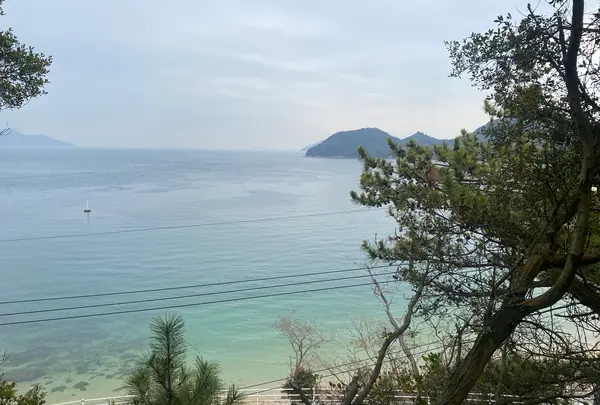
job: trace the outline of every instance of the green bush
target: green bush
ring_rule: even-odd
[[[40,387],[37,384],[23,395],[19,395],[16,390],[16,383],[5,381],[0,378],[0,405],[41,405],[45,404],[46,393],[42,391]]]

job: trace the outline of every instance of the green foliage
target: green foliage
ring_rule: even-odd
[[[155,318],[150,327],[152,333],[150,345],[150,353],[141,357],[138,365],[125,380],[128,393],[133,396],[131,403],[135,405],[216,405],[222,403],[226,405],[235,405],[240,403],[243,397],[234,385],[230,387],[224,401],[219,398],[224,386],[220,376],[220,368],[217,362],[210,362],[198,357],[192,367],[187,367],[185,363],[186,357],[186,344],[184,336],[184,322],[182,317],[178,315],[168,314],[163,318]]]
[[[17,398],[16,405],[42,405],[46,403],[45,399],[46,395],[40,387],[39,385],[35,385],[35,386],[25,393],[26,394],[21,395]]]
[[[374,244],[366,243],[364,247],[370,258],[392,262],[430,262],[439,266],[441,273],[429,290],[430,307],[439,313],[445,309],[469,306],[471,311],[479,311],[487,306],[481,297],[499,297],[506,292],[504,285],[496,286],[497,281],[514,270],[520,255],[527,254],[539,233],[546,227],[557,201],[573,199],[573,179],[577,180],[578,151],[557,146],[552,140],[543,140],[547,133],[546,129],[503,125],[496,127],[495,136],[511,142],[497,141],[483,142],[466,132],[456,139],[452,147],[447,144],[430,148],[411,143],[404,148],[392,146],[395,161],[370,157],[362,150],[363,172],[360,179],[361,192],[351,193],[353,200],[362,205],[379,207],[389,205],[398,225],[398,234]],[[563,226],[555,240],[555,256],[567,255],[570,229]],[[490,277],[474,282],[474,269],[481,269],[481,275]],[[600,247],[590,245],[591,252]],[[551,168],[560,167],[560,171]]]
[[[483,107],[490,117],[490,123],[478,136],[463,131],[453,143],[428,147],[410,143],[404,146],[389,143],[394,161],[377,158],[359,149],[363,167],[359,192],[351,192],[352,199],[363,206],[388,206],[398,228],[395,235],[363,246],[370,258],[401,265],[397,278],[414,286],[424,278],[424,268],[434,269],[420,305],[426,320],[460,325],[476,340],[464,358],[457,358],[444,383],[440,403],[461,403],[469,391],[473,390],[501,345],[508,340],[529,358],[563,358],[569,364],[578,364],[580,372],[570,372],[570,386],[557,374],[552,378],[563,387],[562,398],[583,380],[598,381],[594,355],[581,339],[572,338],[566,331],[576,329],[579,336],[597,334],[600,329],[591,317],[600,315],[598,266],[600,262],[600,195],[591,193],[592,186],[600,184],[600,106],[596,83],[600,82],[597,54],[600,28],[600,13],[587,18],[583,0],[549,1],[554,10],[545,16],[530,8],[524,17],[516,22],[510,15],[496,19],[497,27],[481,34],[475,33],[463,41],[447,42],[455,77],[467,75],[477,87],[491,92]],[[550,320],[561,314],[561,326]],[[568,309],[555,307],[559,302],[568,304]],[[408,262],[412,271],[401,269]]]
[[[311,370],[300,367],[296,369],[291,377],[287,379],[282,388],[289,389],[297,388],[308,391],[313,390],[318,388],[320,380],[320,376],[311,371]]]
[[[282,397],[294,403],[297,401],[306,405],[310,405],[313,404],[313,394],[319,391],[320,385],[321,377],[317,374],[308,369],[301,367],[296,367],[292,373],[281,387],[285,390]]]
[[[475,34],[464,42],[449,44],[456,75],[466,72],[482,87],[494,89],[494,102],[485,103],[493,122],[485,132],[490,142],[484,142],[464,131],[451,146],[446,144],[430,148],[411,143],[403,147],[390,144],[395,161],[372,157],[360,149],[363,166],[359,192],[352,192],[351,197],[356,203],[367,206],[390,206],[390,212],[398,223],[398,235],[364,246],[371,258],[392,262],[427,261],[437,264],[442,273],[430,289],[431,308],[438,314],[449,307],[464,308],[480,315],[487,308],[490,317],[501,301],[517,289],[522,297],[534,287],[533,278],[549,267],[563,267],[573,236],[573,223],[581,191],[578,186],[582,164],[582,145],[579,141],[580,131],[561,92],[564,88],[548,80],[565,72],[548,72],[544,60],[554,48],[543,47],[543,56],[536,53],[543,37],[530,41],[533,32],[531,26],[539,17],[530,17],[514,28],[503,18],[499,23],[501,27],[484,34]],[[600,261],[600,241],[597,233],[590,233],[586,254],[594,264]],[[521,61],[528,57],[539,60],[540,66],[522,75]],[[599,181],[600,166],[597,159],[588,170]],[[591,229],[599,229],[600,217],[596,212],[591,219]],[[525,263],[535,258],[535,267],[525,275]]]
[[[17,392],[15,383],[7,381],[3,379],[3,365],[9,359],[6,353],[0,354],[0,405],[43,405],[45,402],[46,393],[41,389],[39,385],[35,385],[24,394],[20,395]],[[2,11],[1,6],[2,2],[0,0],[0,16]]]
[[[228,389],[227,394],[224,401],[219,401],[219,404],[226,405],[235,405],[242,404],[245,398],[245,394],[238,389],[233,383]]]
[[[380,375],[370,394],[369,404],[385,405],[397,403],[395,398],[400,392],[417,396],[413,402],[416,405],[425,405],[429,403],[435,403],[449,370],[443,363],[441,354],[435,353],[430,353],[422,358],[420,374],[416,377],[410,370],[410,368],[404,368],[387,370]]]
[[[197,358],[193,368],[187,376],[179,382],[180,386],[177,390],[177,400],[173,403],[187,404],[209,405],[218,402],[218,395],[223,388],[223,384],[219,377],[220,371],[218,363],[212,362]]]
[[[477,391],[484,394],[492,395],[497,391],[500,384],[500,392],[505,395],[513,395],[525,398],[534,396],[542,398],[548,398],[549,403],[558,403],[555,397],[560,395],[565,389],[565,383],[578,374],[573,365],[564,360],[537,358],[528,358],[522,353],[510,353],[505,360],[497,358],[490,362],[477,384]]]
[[[498,356],[490,362],[478,380],[472,392],[478,394],[469,398],[469,403],[489,403],[492,398],[502,403],[511,402],[510,396],[516,396],[525,401],[534,401],[542,399],[545,403],[558,405],[564,402],[560,397],[565,389],[565,382],[571,380],[576,372],[574,365],[565,360],[551,360],[540,358],[529,358],[518,352],[510,352],[504,360]],[[415,395],[414,405],[432,404],[437,402],[444,387],[445,382],[453,370],[453,366],[444,361],[444,356],[440,353],[430,353],[422,358],[419,376],[414,376],[408,367],[398,370],[387,370],[383,372],[370,393],[369,404],[376,405],[389,405],[397,402],[395,398],[399,392]],[[496,394],[501,395],[496,399]]]
[[[9,382],[5,381],[0,378],[0,405],[41,405],[45,404],[45,394],[38,385],[35,386],[25,393],[21,395],[17,394],[15,382]]]
[[[46,77],[53,59],[41,53],[36,53],[33,47],[21,44],[10,28],[0,32],[0,110],[20,108],[30,100],[46,93],[43,88],[48,82]],[[0,15],[3,15],[2,2],[0,2]]]

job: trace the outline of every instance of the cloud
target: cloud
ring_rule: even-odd
[[[463,38],[471,32],[488,29],[497,14],[516,11],[517,0],[492,5],[473,0],[456,3],[435,1],[289,0],[221,1],[183,0],[168,4],[154,0],[89,2],[78,0],[57,0],[51,3],[34,0],[6,1],[4,22],[13,27],[21,40],[55,56],[47,95],[19,111],[7,112],[5,119],[24,132],[43,133],[86,146],[300,148],[337,130],[374,125],[402,137],[418,130],[440,137],[454,137],[462,127],[472,128],[486,121],[480,105],[484,95],[471,88],[468,82],[447,78],[450,67],[443,40]]]
[[[332,26],[318,19],[300,18],[281,11],[268,9],[260,12],[253,11],[249,13],[245,13],[232,16],[231,21],[232,25],[252,30],[262,31],[269,34],[292,36],[318,36],[325,35],[329,32]]]

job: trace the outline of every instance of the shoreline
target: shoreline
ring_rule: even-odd
[[[75,379],[69,376],[55,374],[46,376],[38,381],[23,383],[17,383],[18,393],[23,394],[35,384],[39,384],[43,391],[46,392],[46,404],[51,405],[64,403],[73,401],[90,400],[100,398],[118,397],[127,395],[124,388],[124,379],[103,379],[98,377],[89,379],[82,378],[81,380]],[[274,382],[255,387],[247,388],[242,390],[254,393],[266,390],[268,391],[278,389],[283,385],[283,382]],[[227,387],[232,384],[242,387],[255,384],[252,380],[248,380],[245,378],[238,378],[235,382],[225,377],[224,382]],[[58,390],[52,391],[48,385],[54,383],[59,383]],[[283,379],[286,373],[282,373]],[[247,373],[252,373],[249,369]]]
[[[51,372],[37,379],[25,382],[18,382],[16,386],[19,394],[23,394],[37,383],[46,394],[46,404],[50,405],[85,399],[115,397],[126,395],[124,386],[126,374],[125,365],[120,368],[109,369],[107,374],[105,367],[85,374],[78,374],[74,372]],[[219,362],[222,370],[221,375],[226,386],[234,384],[238,387],[243,387],[249,385],[264,384],[257,387],[252,387],[251,390],[271,389],[280,387],[284,382],[268,382],[279,379],[284,379],[288,372],[287,358],[282,358],[281,362],[263,358],[262,361],[258,361],[248,364],[234,366],[231,362]],[[5,375],[10,382],[10,368]],[[191,356],[189,362],[196,356]],[[256,370],[261,370],[258,376]]]

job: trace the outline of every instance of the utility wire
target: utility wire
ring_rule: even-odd
[[[91,298],[111,296],[130,295],[153,292],[159,292],[188,289],[239,284],[264,281],[269,281],[319,275],[337,274],[365,270],[370,270],[388,268],[398,266],[390,264],[391,265],[384,265],[352,268],[336,270],[293,274],[288,275],[236,280],[221,282],[170,287],[114,292],[66,296],[37,298],[0,301],[0,305],[43,302],[74,299]],[[478,268],[473,270],[462,271],[464,274],[475,273],[480,273]]]
[[[442,345],[419,352],[411,353],[415,356],[419,356],[434,351],[444,349],[444,346]],[[325,371],[329,371],[329,374],[323,375],[320,377],[330,377],[335,376],[335,373],[330,370],[335,369],[345,366],[344,365],[337,367],[332,367],[324,369],[317,371],[317,373]],[[373,361],[376,359],[371,358],[366,359],[362,359],[353,363],[360,363],[367,361]],[[357,368],[349,369],[342,372],[342,373],[346,373],[354,371],[359,371],[362,367]],[[411,348],[411,351],[416,348],[428,346],[434,342],[422,345]],[[398,351],[389,353],[390,355],[397,354],[403,354],[403,351]],[[383,361],[385,363],[389,363],[395,359],[388,359]],[[347,363],[347,364],[353,364],[351,363]]]
[[[344,367],[353,365],[369,361],[375,360],[371,358],[367,358],[365,359],[361,359],[335,366],[314,371],[313,373],[316,374],[326,371],[330,371],[332,369],[338,369]],[[287,381],[290,377],[285,377],[283,378],[277,379],[241,387],[238,389],[242,390],[259,387],[270,384]],[[389,353],[390,355],[402,353],[401,349],[400,351],[393,352]],[[360,366],[359,368],[347,370],[345,372],[360,370]],[[329,376],[333,376],[333,373],[330,373]]]
[[[41,313],[47,313],[61,311],[66,311],[96,308],[101,308],[114,306],[134,304],[156,302],[188,298],[192,298],[215,295],[261,290],[286,287],[294,287],[296,286],[337,281],[351,280],[360,278],[371,277],[370,273],[361,275],[317,280],[310,280],[284,284],[260,286],[238,289],[222,291],[217,291],[168,297],[144,299],[140,300],[84,305],[68,307],[31,310],[8,313],[0,313],[0,317],[4,317],[22,315],[27,315]],[[395,274],[395,272],[386,272],[378,275],[390,275]]]
[[[330,371],[333,369],[341,369],[339,368],[350,366],[369,361],[374,361],[374,358],[365,358],[338,365],[331,367],[325,368],[318,370],[312,372],[315,374],[317,374],[328,371],[331,373],[322,377],[334,376],[334,373]],[[250,385],[241,387],[241,390],[260,387],[266,385],[281,382],[288,381],[289,377],[285,377],[283,378],[269,381]],[[439,350],[444,348],[444,346],[438,346],[434,348],[430,348],[425,351],[413,353],[412,354],[416,356],[424,354],[433,351]],[[431,342],[425,344],[417,345],[410,348],[411,352],[416,349],[429,346],[438,342]],[[399,351],[389,352],[388,355],[402,354],[405,353],[401,350],[397,350]],[[345,373],[352,371],[359,371],[362,367],[351,369],[343,371]],[[391,359],[384,361],[387,362],[391,361]]]
[[[0,323],[0,327],[3,326],[40,323],[65,320],[78,319],[115,315],[163,310],[181,308],[200,306],[213,304],[226,303],[264,298],[292,295],[306,293],[310,293],[366,286],[372,286],[372,282],[366,283],[341,286],[326,287],[308,290],[274,293],[255,296],[233,298],[202,302],[155,307],[108,312],[91,314],[66,316],[51,318],[6,322]],[[385,281],[380,284],[386,284],[390,281]]]
[[[182,225],[177,225],[147,228],[138,228],[97,232],[57,235],[37,236],[29,237],[6,239],[0,239],[0,243],[9,243],[29,241],[62,239],[89,236],[99,236],[121,234],[135,233],[168,230],[194,228],[209,227],[227,225],[232,225],[252,223],[288,220],[348,214],[382,210],[382,207],[369,210],[362,209],[332,212],[328,212],[272,217],[261,218],[230,221],[224,221],[210,222]]]
[[[39,298],[25,299],[4,301],[0,301],[0,305],[27,303],[43,302],[52,301],[89,298],[125,295],[130,295],[144,293],[169,291],[178,290],[219,286],[257,282],[278,280],[301,277],[345,273],[373,269],[389,268],[393,266],[387,265],[382,265],[378,266],[352,268],[336,270],[294,274],[279,276],[275,276],[218,282],[211,283],[157,288],[126,291],[88,294],[67,296]]]
[[[103,175],[109,173],[100,172],[88,171],[86,172],[77,172],[55,173],[48,173],[44,174],[27,176],[15,177],[0,177],[0,182],[5,181],[11,181],[24,180],[44,178],[60,176],[84,175],[96,174]]]

